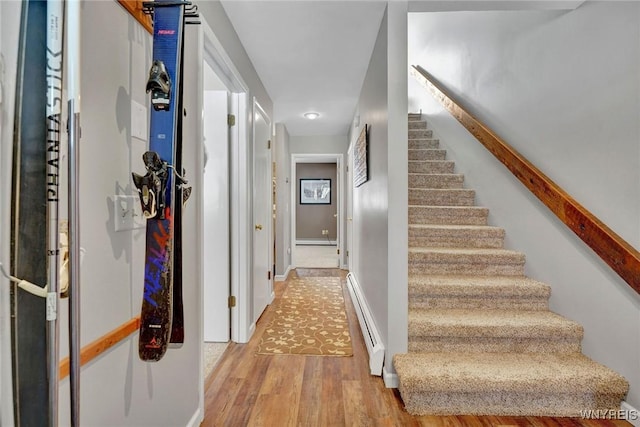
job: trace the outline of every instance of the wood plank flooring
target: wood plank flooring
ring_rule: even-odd
[[[230,344],[215,369],[205,381],[205,417],[202,426],[251,426],[270,427],[301,426],[305,427],[346,426],[422,426],[445,427],[584,427],[631,426],[625,421],[591,420],[569,418],[466,416],[412,416],[405,411],[398,390],[385,388],[382,378],[369,375],[367,353],[345,282],[346,272],[338,270],[299,270],[291,273],[290,277],[297,275],[340,275],[342,281],[354,352],[354,357],[338,357],[291,355],[256,355],[257,345],[265,326],[273,315],[273,304],[267,308],[258,322],[254,335],[248,344]],[[275,282],[276,301],[281,295],[289,282]]]

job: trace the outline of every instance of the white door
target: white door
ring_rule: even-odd
[[[254,99],[253,110],[253,160],[253,252],[253,322],[257,321],[261,314],[272,299],[272,281],[270,256],[271,248],[271,211],[272,207],[271,196],[271,153],[270,149],[271,127],[269,118]]]
[[[352,147],[350,147],[348,153],[347,158],[346,191],[347,189],[346,200],[346,213],[347,217],[346,230],[347,237],[346,254],[345,253],[346,259],[347,269],[352,272],[354,266],[352,262],[353,256],[353,184],[352,172],[353,167],[352,156]]]
[[[204,342],[228,342],[230,338],[230,311],[228,301],[230,292],[229,193],[229,130],[227,121],[229,96],[228,91],[214,90],[204,90],[204,136],[205,162],[203,184],[204,206],[204,263],[204,293],[203,297],[204,323]]]

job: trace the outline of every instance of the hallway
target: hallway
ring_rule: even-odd
[[[357,318],[345,282],[346,270],[329,270],[297,269],[288,277],[316,275],[340,275],[353,344],[354,357],[283,356],[257,355],[256,351],[262,332],[274,313],[274,304],[268,306],[258,323],[254,334],[248,344],[231,343],[213,372],[205,381],[205,416],[202,427],[225,426],[306,426],[446,426],[455,427],[478,426],[530,426],[561,427],[630,426],[626,421],[602,421],[565,418],[521,417],[432,416],[414,417],[405,412],[397,390],[385,388],[382,378],[369,375],[366,348],[357,323]],[[275,283],[276,304],[288,285],[287,281]]]
[[[298,268],[335,268],[339,267],[339,257],[337,254],[335,245],[296,245],[296,253],[294,263]]]

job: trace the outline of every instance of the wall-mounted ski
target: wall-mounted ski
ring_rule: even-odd
[[[133,173],[133,180],[139,192],[144,214],[147,219],[144,291],[142,303],[139,342],[139,357],[146,361],[157,361],[162,358],[171,340],[174,308],[174,266],[176,254],[174,249],[176,228],[181,226],[179,219],[176,223],[176,211],[182,207],[182,200],[175,198],[182,195],[180,189],[184,182],[180,165],[176,163],[180,140],[179,123],[182,115],[180,99],[183,32],[185,17],[191,16],[193,8],[189,2],[181,1],[157,0],[144,3],[145,10],[153,14],[154,27],[153,36],[153,62],[148,76],[147,91],[151,93],[150,134],[149,151],[142,156],[147,170],[144,176]]]
[[[47,122],[45,118],[47,111],[46,47],[47,23],[47,2],[30,0],[21,2],[21,17],[16,80],[13,162],[12,169],[11,248],[10,275],[40,285],[47,283],[47,235],[46,231],[47,215]],[[20,426],[48,426],[48,397],[46,319],[46,300],[22,291],[23,287],[11,286],[11,330],[14,412],[14,424]],[[35,292],[40,286],[32,286]]]

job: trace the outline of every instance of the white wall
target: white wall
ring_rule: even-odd
[[[245,82],[249,88],[251,95],[256,97],[258,102],[265,111],[269,117],[273,117],[273,103],[262,83],[236,33],[227,15],[219,1],[211,1],[207,0],[198,2],[198,8],[200,15],[204,17],[210,26],[236,68],[240,73]]]
[[[576,199],[634,246],[640,248],[640,135],[638,117],[640,113],[640,5],[634,2],[588,2],[573,11],[469,12],[411,14],[409,18],[409,64],[421,65],[462,100],[463,104]],[[627,401],[636,407],[640,407],[640,298],[588,248],[538,201],[417,84],[411,77],[409,83],[410,111],[422,110],[460,171],[465,174],[466,187],[477,189],[478,204],[490,207],[490,222],[507,229],[506,246],[525,252],[527,257],[526,274],[552,285],[551,308],[583,324],[585,331],[583,347],[586,354],[620,372],[632,383]]]
[[[274,147],[276,167],[276,228],[275,232],[276,244],[276,275],[284,275],[291,264],[291,210],[290,201],[291,181],[290,138],[286,126],[281,123],[276,123],[276,130],[275,147]]]
[[[387,305],[389,314],[388,323],[389,334],[387,344],[385,366],[385,382],[387,386],[395,386],[394,380],[389,375],[396,375],[392,363],[393,354],[406,352],[408,340],[408,169],[408,155],[407,82],[405,65],[407,60],[407,14],[408,2],[396,0],[388,3],[388,43],[387,62],[388,74],[387,78],[388,108],[388,172],[388,272]]]
[[[147,148],[147,142],[132,137],[131,101],[148,106],[145,84],[152,52],[151,36],[115,2],[93,2],[82,5],[82,92],[80,178],[81,246],[86,250],[81,271],[81,345],[85,345],[139,314],[143,290],[145,230],[114,232],[113,196],[133,194],[130,171],[144,172],[140,154]],[[183,217],[183,239],[194,244],[183,245],[183,264],[185,323],[185,344],[180,350],[169,350],[163,359],[156,363],[141,362],[137,353],[136,333],[81,369],[81,424],[88,426],[166,426],[187,425],[197,412],[199,403],[201,323],[200,318],[200,288],[198,276],[200,257],[196,236],[196,201],[190,199]],[[195,171],[197,138],[195,132],[198,113],[186,116],[183,160],[187,173]],[[69,424],[68,379],[61,382],[60,425]],[[185,82],[199,80],[194,54],[185,54]],[[185,109],[196,112],[196,85],[185,84]],[[186,49],[196,44],[196,27],[187,27]],[[63,327],[61,349],[66,356],[66,334]]]
[[[357,253],[357,264],[355,274],[370,308],[384,343],[389,341],[388,318],[388,215],[389,204],[388,191],[388,104],[387,81],[388,14],[385,10],[361,92],[356,113],[360,117],[358,129],[353,130],[357,135],[365,125],[369,126],[368,163],[369,180],[353,190],[353,229],[355,235],[353,251]]]
[[[291,154],[323,154],[327,153],[338,154],[343,153],[346,157],[346,152],[348,148],[348,139],[346,135],[332,135],[330,136],[290,136],[290,150]]]
[[[361,92],[355,116],[359,126],[351,130],[351,139],[360,132],[365,124],[370,126],[368,150],[369,160],[369,181],[353,190],[353,218],[354,248],[356,264],[355,272],[385,345],[385,384],[393,386],[393,374],[392,355],[406,351],[408,330],[407,320],[408,232],[407,154],[407,119],[406,74],[407,42],[405,37],[407,25],[407,1],[394,1],[387,4]]]

